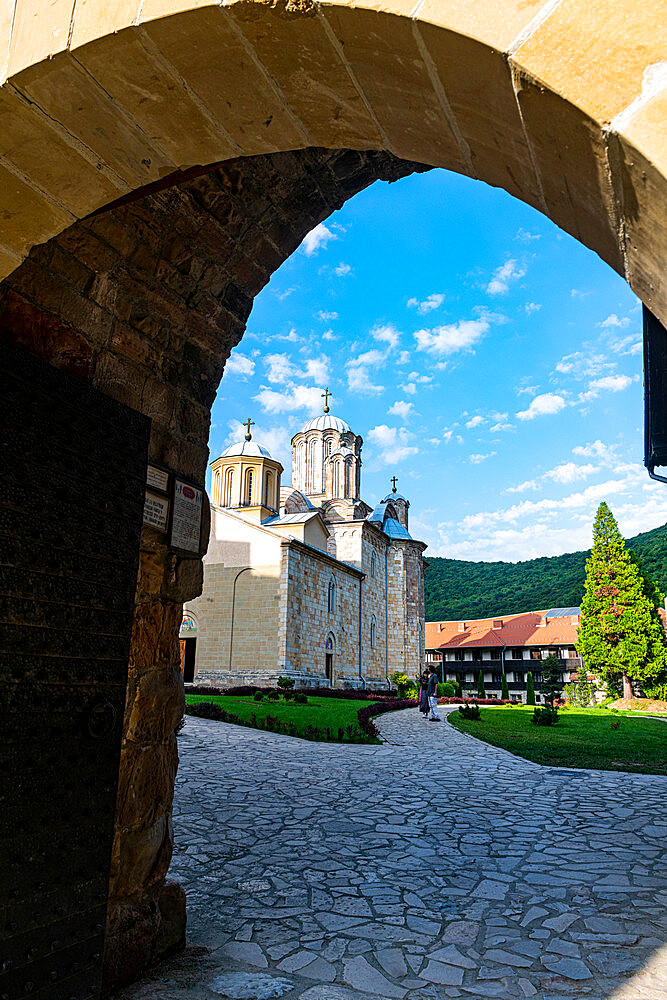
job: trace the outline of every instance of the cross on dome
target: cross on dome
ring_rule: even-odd
[[[247,432],[245,436],[245,441],[250,441],[252,437],[250,430],[251,426],[255,426],[255,422],[248,418],[247,419],[242,426],[247,427]]]
[[[397,485],[398,480],[396,476],[393,476],[390,481],[392,482],[392,492],[395,493],[397,492],[396,483]]]
[[[328,389],[328,386],[322,394],[321,393],[321,398],[325,398],[325,404],[323,410],[325,414],[329,413],[329,408],[328,403],[329,397],[333,395]]]

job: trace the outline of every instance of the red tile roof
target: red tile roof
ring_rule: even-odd
[[[425,637],[427,649],[488,648],[503,647],[574,645],[576,641],[578,619],[577,615],[544,619],[544,612],[537,611],[513,615],[466,621],[464,630],[460,630],[461,621],[426,622]]]

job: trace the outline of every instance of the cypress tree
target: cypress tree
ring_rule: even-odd
[[[651,591],[635,561],[626,549],[615,520],[607,504],[602,502],[598,509],[594,524],[591,555],[586,564],[586,578],[576,648],[590,670],[612,685],[622,680],[624,697],[632,697],[631,680],[650,684],[660,677],[667,663],[667,651],[661,622],[656,608],[657,587]]]
[[[484,680],[483,670],[481,668],[478,675],[478,683],[477,692],[478,698],[482,699],[486,698],[486,693],[485,689]]]
[[[502,689],[501,696],[503,700],[509,700],[509,693],[507,681],[505,672],[503,670],[502,677]]]
[[[460,677],[457,674],[457,678],[455,684],[455,691],[456,697],[462,697],[463,695],[462,685]]]
[[[590,689],[586,669],[584,665],[578,671],[576,690],[576,698],[577,704],[581,707],[588,707],[590,700]]]
[[[563,688],[562,675],[562,667],[555,655],[551,654],[543,661],[542,667],[543,673],[542,685],[541,688],[545,701],[549,705],[553,705],[554,700],[560,697]]]
[[[527,674],[527,695],[526,704],[534,706],[535,704],[535,694],[533,678],[532,672],[529,671]]]

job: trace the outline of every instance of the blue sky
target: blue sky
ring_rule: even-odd
[[[441,169],[391,184],[377,183],[357,196],[312,232],[256,299],[244,338],[229,360],[212,413],[211,459],[242,435],[241,422],[249,416],[257,422],[252,434],[285,465],[284,483],[290,483],[290,438],[321,406],[320,394],[327,384],[333,393],[331,408],[363,436],[362,494],[371,505],[388,492],[390,476],[398,475],[400,490],[411,500],[411,532],[429,544],[429,554],[466,559],[524,559],[589,547],[596,505],[606,498],[627,537],[667,521],[667,488],[650,481],[642,465],[643,437],[641,306],[625,282],[600,259],[537,212],[499,190]]]

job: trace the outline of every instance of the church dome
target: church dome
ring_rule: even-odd
[[[393,501],[400,500],[408,503],[407,499],[401,494],[392,492],[382,499],[381,503],[385,503]]]
[[[253,441],[242,440],[235,443],[230,446],[222,453],[221,458],[240,456],[267,458],[272,459],[272,457],[267,449]]]
[[[308,421],[301,431],[302,434],[312,430],[324,431],[332,429],[341,433],[350,432],[350,427],[346,422],[330,413],[326,413],[319,416]]]

